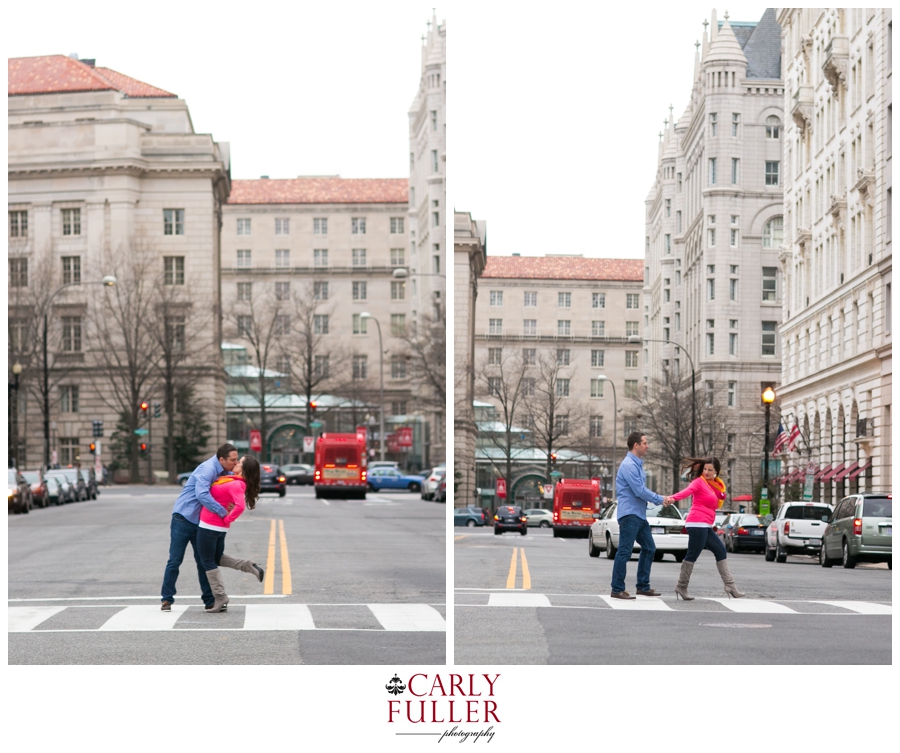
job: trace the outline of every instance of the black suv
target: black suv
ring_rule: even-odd
[[[494,531],[495,535],[499,535],[506,531],[517,531],[522,535],[526,535],[528,531],[527,526],[527,518],[524,514],[523,510],[520,506],[512,505],[508,505],[498,507],[494,516]]]
[[[281,471],[279,466],[272,464],[260,464],[260,493],[271,492],[277,492],[280,497],[284,497],[286,493],[286,477]]]

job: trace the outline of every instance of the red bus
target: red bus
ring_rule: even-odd
[[[331,496],[366,498],[367,479],[366,460],[366,439],[361,434],[337,433],[323,433],[317,439],[315,453],[314,485],[316,498]]]
[[[553,536],[576,535],[588,536],[594,513],[599,513],[601,508],[601,496],[599,482],[594,479],[562,479],[555,485],[553,504]]]

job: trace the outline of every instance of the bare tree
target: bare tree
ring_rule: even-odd
[[[420,326],[410,326],[399,338],[406,344],[409,357],[410,375],[417,388],[417,399],[429,407],[442,412],[446,410],[446,315],[441,308],[441,316],[433,318],[423,314]]]

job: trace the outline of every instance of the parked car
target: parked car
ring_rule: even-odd
[[[434,495],[440,482],[440,473],[446,473],[446,465],[439,465],[432,469],[431,473],[427,476],[422,484],[421,491],[421,499],[432,500]]]
[[[824,567],[829,567],[840,562],[844,568],[851,569],[859,562],[886,562],[892,570],[892,493],[863,493],[846,497],[839,502],[831,516],[823,533],[819,562]]]
[[[44,481],[47,487],[49,502],[55,505],[60,505],[64,504],[70,500],[67,490],[63,482],[60,478],[51,476],[45,476]]]
[[[784,563],[789,555],[813,555],[818,556],[822,541],[822,535],[833,512],[833,507],[824,503],[802,502],[786,502],[779,507],[776,517],[766,529],[765,560]]]
[[[500,535],[505,531],[517,531],[522,535],[527,535],[527,518],[520,506],[514,505],[504,505],[498,507],[494,516],[494,535]]]
[[[454,526],[480,527],[485,525],[485,517],[481,508],[465,507],[454,510]]]
[[[47,484],[41,471],[22,471],[22,475],[29,484],[31,488],[33,503],[39,507],[44,508],[48,507],[50,503],[50,497]]]
[[[646,516],[656,548],[654,561],[661,561],[665,554],[672,554],[677,562],[682,562],[687,551],[688,537],[681,511],[673,505],[648,504]],[[614,559],[619,545],[619,526],[616,514],[618,503],[613,503],[600,514],[595,514],[595,520],[590,529],[588,540],[590,557],[597,557],[604,549],[608,559]],[[633,552],[640,552],[640,545],[635,541]]]
[[[183,487],[186,483],[194,471],[188,471],[190,472],[185,472],[178,474],[177,479],[178,484]]]
[[[734,514],[737,514],[737,511],[732,511],[718,510],[715,514],[715,519],[713,525],[714,531],[718,531],[725,519]],[[688,517],[689,510],[685,511],[682,511],[685,519]]]
[[[369,470],[376,468],[394,468],[399,470],[399,463],[396,461],[373,461],[366,464]]]
[[[425,480],[423,476],[401,473],[397,468],[383,467],[377,467],[373,469],[369,468],[367,476],[367,484],[369,491],[376,492],[384,490],[407,490],[414,493],[420,491]]]
[[[90,499],[96,500],[99,493],[98,485],[93,468],[83,468],[79,471],[84,481]]]
[[[553,515],[551,510],[541,508],[525,509],[525,514],[528,519],[528,527],[550,528],[553,523]]]
[[[446,473],[444,473],[441,478],[437,491],[435,494],[435,500],[440,503],[446,503]]]
[[[314,470],[313,466],[306,464],[288,464],[281,466],[282,474],[286,477],[288,484],[301,485],[312,485],[314,478]]]
[[[726,550],[736,554],[742,550],[751,550],[759,552],[763,552],[765,548],[765,533],[768,524],[756,515],[750,514],[735,513],[728,516],[718,529],[717,534],[725,546]]]
[[[46,471],[45,478],[56,478],[64,489],[66,502],[76,502],[87,497],[83,491],[84,487],[83,480],[76,478],[77,474],[71,474],[66,475],[66,470],[60,469],[54,469]]]
[[[279,466],[272,464],[260,464],[260,493],[271,492],[277,493],[281,497],[285,497],[287,481]]]
[[[14,467],[8,470],[8,512],[19,513],[28,513],[33,505],[33,499],[30,485],[21,474]]]

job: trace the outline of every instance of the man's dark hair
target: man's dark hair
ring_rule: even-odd
[[[227,459],[231,452],[237,452],[237,448],[230,443],[224,443],[217,449],[216,454],[216,458],[225,458]]]
[[[633,450],[634,445],[639,444],[644,436],[647,436],[643,432],[639,432],[635,431],[630,434],[627,438],[627,446],[629,451]]]

